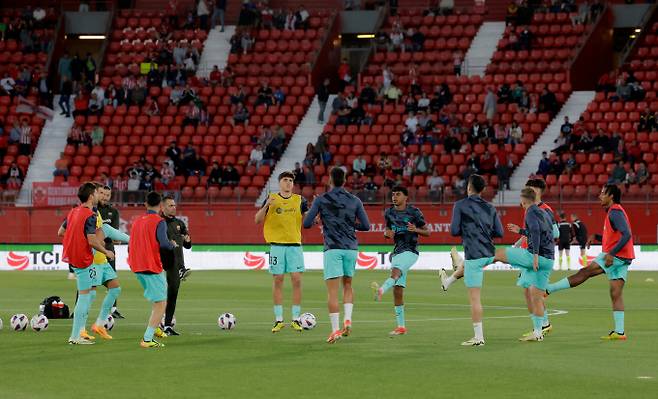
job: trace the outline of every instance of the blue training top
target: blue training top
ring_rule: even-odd
[[[423,214],[419,209],[408,204],[404,210],[397,210],[393,207],[388,208],[385,212],[385,220],[387,228],[393,230],[395,246],[393,254],[398,254],[407,251],[418,254],[418,233],[408,231],[407,227],[407,223],[411,223],[419,228],[425,227],[426,223]]]
[[[454,236],[461,236],[465,253],[465,259],[470,260],[491,257],[495,254],[494,238],[499,238],[503,236],[503,229],[502,224],[494,206],[483,199],[478,195],[473,195],[458,201],[454,204],[451,225],[451,234]]]
[[[357,250],[358,246],[355,231],[370,231],[370,222],[360,199],[347,191],[341,187],[335,187],[330,191],[316,198],[313,202],[311,208],[304,218],[303,223],[304,228],[310,228],[313,224],[315,218],[319,213],[323,226],[324,250],[335,249],[340,249]]]

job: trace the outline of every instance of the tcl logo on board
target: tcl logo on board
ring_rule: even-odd
[[[24,270],[31,266],[33,270],[55,270],[59,269],[59,264],[61,261],[61,254],[57,252],[47,251],[29,251],[27,254],[10,251],[7,255],[6,260],[8,266],[15,270]]]

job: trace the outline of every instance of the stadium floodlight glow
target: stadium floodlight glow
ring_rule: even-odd
[[[84,40],[102,40],[106,39],[106,36],[104,35],[81,35],[77,38]]]
[[[640,33],[641,31],[641,29],[640,28],[636,28],[634,31],[636,32],[634,33]]]
[[[358,34],[357,37],[359,39],[371,39],[375,38],[375,35],[373,34]]]
[[[635,39],[636,37],[636,35],[634,34],[632,35],[630,35],[630,39]]]

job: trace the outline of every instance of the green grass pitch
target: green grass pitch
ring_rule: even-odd
[[[271,278],[266,272],[240,271],[196,271],[181,287],[177,312],[178,330],[184,335],[166,338],[166,348],[146,351],[138,346],[150,309],[134,276],[126,272],[119,273],[124,290],[118,304],[128,319],[117,321],[111,342],[100,342],[93,346],[67,346],[71,321],[53,319],[47,332],[12,332],[7,326],[13,313],[36,314],[40,300],[49,295],[61,295],[69,305],[73,305],[74,285],[63,272],[0,272],[0,316],[6,325],[0,333],[0,399],[109,397],[115,398],[477,398],[658,398],[658,285],[647,278],[657,279],[657,273],[632,271],[625,291],[627,342],[603,342],[598,339],[613,327],[606,279],[602,275],[580,287],[552,295],[548,302],[554,328],[543,343],[521,343],[516,339],[531,328],[521,290],[514,285],[516,272],[487,272],[483,293],[486,347],[462,348],[460,342],[473,336],[465,287],[458,281],[447,294],[441,291],[435,272],[411,271],[406,295],[409,335],[389,339],[387,333],[395,327],[391,293],[380,303],[373,302],[369,282],[384,280],[386,271],[360,271],[355,278],[354,335],[331,346],[324,342],[329,332],[324,285],[319,271],[305,274],[303,310],[314,313],[320,321],[316,329],[299,334],[289,328],[272,335]],[[232,312],[238,317],[235,331],[219,331],[216,321],[220,312]],[[99,293],[89,318],[95,320],[104,292]],[[290,317],[289,281],[286,285],[285,318]],[[552,281],[564,276],[566,272],[555,272]]]

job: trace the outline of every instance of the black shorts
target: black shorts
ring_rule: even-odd
[[[587,241],[585,240],[578,240],[578,243],[581,250],[582,250],[586,249],[587,245]]]
[[[559,241],[558,244],[558,250],[570,250],[570,242],[566,241],[567,242]]]

